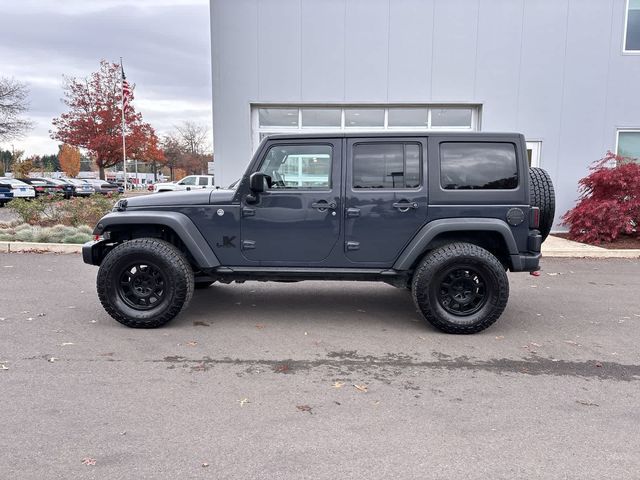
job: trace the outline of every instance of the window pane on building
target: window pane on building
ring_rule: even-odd
[[[274,126],[281,127],[298,127],[298,109],[272,108],[261,108],[259,111],[259,125],[262,127],[270,127]]]
[[[341,109],[302,109],[302,127],[332,127],[341,128]]]
[[[420,183],[420,150],[417,144],[386,143],[378,142],[370,144],[359,144],[354,146],[352,166],[353,174],[353,188],[392,189],[417,188]]]
[[[640,0],[629,0],[628,6],[626,30],[625,49],[629,51],[634,50],[640,51]]]
[[[384,127],[384,109],[345,109],[345,127]]]
[[[438,109],[436,108],[431,110],[431,127],[463,127],[470,128],[472,123],[472,110],[468,108],[442,108]]]
[[[428,108],[390,108],[388,112],[388,126],[393,127],[421,127],[426,128],[428,124]]]
[[[515,149],[514,145],[510,143],[481,143],[445,142],[440,145],[441,179],[441,184],[444,189],[515,189],[518,184],[518,176]]]
[[[629,158],[640,159],[640,131],[635,132],[618,132],[618,146],[617,151],[618,155]]]

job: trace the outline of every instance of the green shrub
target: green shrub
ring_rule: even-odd
[[[80,244],[92,240],[92,232],[90,227],[86,226],[76,227],[61,225],[56,225],[52,227],[43,227],[26,224],[22,224],[12,228],[4,228],[0,229],[0,241],[16,241],[29,242],[52,243],[75,243]]]
[[[32,225],[51,226],[58,224],[69,226],[95,226],[100,218],[110,211],[118,197],[113,196],[94,195],[86,198],[75,197],[67,200],[63,200],[55,196],[42,196],[34,200],[14,199],[9,205],[18,215],[22,222]]]

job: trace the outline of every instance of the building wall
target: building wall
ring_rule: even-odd
[[[577,181],[587,173],[589,164],[615,148],[617,128],[640,128],[640,55],[622,55],[626,0],[211,0],[213,91],[217,181],[223,185],[241,177],[253,151],[251,113],[251,104],[323,104],[454,103],[481,104],[481,131],[519,131],[529,140],[542,141],[541,166],[550,172],[557,188],[558,214],[564,213],[577,199]]]

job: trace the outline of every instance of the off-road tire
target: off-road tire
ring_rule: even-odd
[[[540,213],[539,230],[541,234],[543,243],[546,240],[552,228],[555,214],[555,196],[553,184],[549,175],[544,169],[534,167],[529,168],[530,188],[530,198],[531,206],[539,207]]]
[[[122,324],[134,328],[155,328],[164,325],[180,313],[188,304],[192,297],[194,289],[194,277],[192,269],[185,257],[175,246],[166,241],[154,238],[140,238],[122,243],[109,252],[100,266],[97,278],[97,289],[99,300],[109,315]],[[161,271],[165,281],[162,298],[158,301],[158,305],[145,310],[139,310],[128,305],[118,285],[129,265],[147,262]]]
[[[412,294],[416,307],[428,322],[440,330],[451,334],[470,334],[482,331],[492,325],[501,315],[507,304],[509,293],[509,285],[507,275],[500,261],[488,251],[474,244],[456,242],[444,246],[428,253],[417,267],[412,280]],[[477,297],[481,290],[484,292],[483,301],[475,312],[464,315],[456,315],[446,310],[441,299],[446,296],[443,292],[448,290],[443,286],[449,272],[475,272],[468,277],[463,280],[471,282],[479,277],[483,286],[477,290],[473,297]]]

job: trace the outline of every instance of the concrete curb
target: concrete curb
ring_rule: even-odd
[[[25,252],[48,253],[63,253],[72,254],[81,253],[82,245],[80,244],[68,244],[48,243],[26,242],[8,242],[4,241],[0,243],[0,253]]]
[[[542,253],[542,257],[571,258],[640,258],[640,249],[606,249],[590,251],[578,250],[545,250],[543,246]]]

